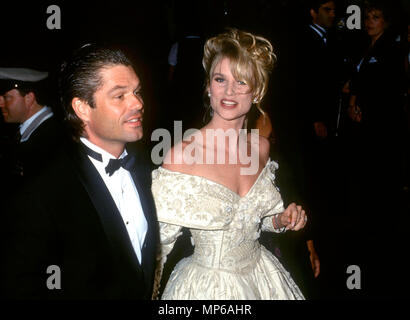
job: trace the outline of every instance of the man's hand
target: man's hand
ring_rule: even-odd
[[[358,122],[360,123],[362,119],[362,112],[360,108],[356,105],[349,105],[348,109],[347,110],[348,115],[353,121]]]
[[[314,122],[314,129],[317,137],[322,138],[326,138],[327,136],[327,129],[324,123],[319,121],[320,122]]]
[[[316,278],[319,276],[320,272],[320,261],[317,253],[315,249],[313,244],[313,240],[307,240],[307,246],[310,253],[310,259],[311,265],[314,275],[315,279]]]

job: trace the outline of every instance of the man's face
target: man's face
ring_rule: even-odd
[[[313,23],[317,24],[322,27],[326,28],[330,28],[333,24],[335,17],[335,4],[333,1],[329,1],[321,5],[321,6],[318,10],[318,12],[315,12],[312,8],[311,10],[311,14]]]
[[[143,108],[143,104],[140,81],[132,68],[122,65],[111,66],[103,69],[99,72],[102,78],[102,86],[94,93],[95,109],[88,106],[89,110],[88,117],[85,122],[85,129],[90,141],[107,151],[115,155],[118,150],[122,150],[124,146],[127,142],[133,142],[142,138],[143,132],[142,124]]]
[[[28,118],[29,108],[26,99],[22,96],[18,90],[14,89],[8,91],[2,96],[0,96],[0,105],[4,120],[8,123],[23,123]]]

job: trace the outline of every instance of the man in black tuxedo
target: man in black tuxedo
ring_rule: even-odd
[[[131,148],[125,148],[126,144],[140,140],[143,134],[142,117],[144,109],[141,94],[141,83],[129,60],[120,50],[88,45],[79,49],[68,63],[63,64],[60,78],[61,98],[66,120],[76,141],[48,154],[53,158],[49,166],[39,175],[29,181],[6,212],[8,220],[2,233],[8,238],[3,241],[4,258],[2,274],[5,298],[76,299],[151,299],[157,240],[157,229],[154,203],[151,193],[151,173],[150,166],[141,153],[133,154]]]

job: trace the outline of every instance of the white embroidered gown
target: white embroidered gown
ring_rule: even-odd
[[[252,187],[246,195],[242,197],[223,185],[202,177],[170,171],[161,167],[153,171],[153,183],[152,188],[160,224],[161,251],[158,257],[160,266],[157,271],[155,290],[158,291],[158,285],[167,254],[171,252],[177,238],[181,233],[181,227],[190,228],[195,247],[193,255],[181,260],[176,266],[171,275],[162,296],[166,300],[174,299],[187,300],[197,299],[204,300],[285,299],[305,299],[289,274],[274,255],[262,246],[258,241],[261,230],[277,232],[272,225],[272,217],[284,210],[281,197],[274,183],[274,174],[277,164],[269,160]]]

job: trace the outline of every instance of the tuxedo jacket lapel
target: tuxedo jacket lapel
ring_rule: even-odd
[[[98,214],[105,232],[113,248],[113,252],[117,254],[120,261],[129,261],[134,267],[136,269],[140,268],[140,264],[134,250],[127,231],[122,219],[121,215],[112,198],[110,193],[101,177],[83,150],[81,146],[79,146],[78,159],[76,159],[79,170],[79,178],[86,190]]]
[[[142,248],[142,265],[147,281],[150,281],[155,264],[156,242],[157,244],[156,237],[157,231],[156,222],[155,207],[151,191],[150,169],[136,154],[136,161],[133,170],[130,171],[139,195],[140,200],[143,211],[148,225],[148,229],[144,241]]]

